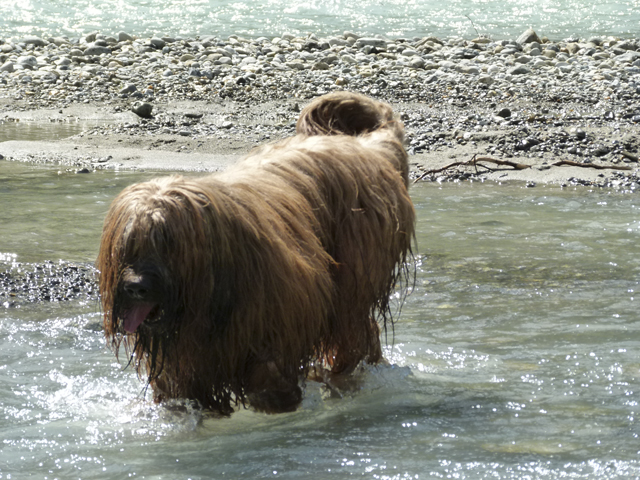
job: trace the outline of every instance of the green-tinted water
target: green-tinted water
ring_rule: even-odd
[[[517,186],[420,184],[411,189],[418,213],[417,283],[395,327],[395,343],[385,351],[393,366],[368,370],[361,375],[362,389],[341,399],[327,398],[315,383],[308,385],[302,409],[292,414],[265,416],[244,410],[224,420],[203,418],[199,413],[152,405],[141,394],[142,386],[133,373],[117,364],[102,338],[96,306],[81,303],[43,304],[0,310],[0,478],[148,478],[157,479],[262,478],[345,478],[353,476],[381,479],[428,478],[640,478],[640,429],[637,421],[640,384],[640,328],[636,298],[640,276],[640,200],[634,195],[543,187],[528,189]],[[50,260],[90,261],[96,256],[102,218],[110,200],[126,184],[145,178],[150,174],[102,172],[80,176],[0,161],[0,252],[15,253],[21,262]]]
[[[106,123],[104,120],[89,120],[49,121],[18,121],[14,120],[0,120],[0,143],[11,140],[28,141],[48,141],[62,139],[79,134],[93,127]]]

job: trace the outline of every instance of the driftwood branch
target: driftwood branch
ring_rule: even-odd
[[[531,168],[533,165],[519,163],[506,160],[501,160],[490,157],[479,157],[475,154],[470,161],[459,162],[455,162],[440,168],[426,171],[414,180],[414,184],[429,175],[443,172],[456,167],[465,166],[472,166],[476,168],[476,173],[478,173],[477,168],[479,166],[491,171],[494,170],[480,162],[485,162],[492,163],[499,166],[506,166],[511,167],[515,170],[523,170]],[[620,166],[608,166],[589,163],[581,163],[568,160],[562,160],[551,165],[553,166],[561,166],[565,165],[583,168],[621,170],[632,170],[632,167]]]
[[[585,168],[601,169],[622,170],[632,170],[632,167],[620,166],[614,166],[591,164],[586,164],[567,160],[563,160],[552,164],[554,166],[560,166],[564,165],[580,167]]]

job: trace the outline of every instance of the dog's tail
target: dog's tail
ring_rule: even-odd
[[[392,109],[388,104],[377,101],[363,95],[350,92],[342,91],[328,94],[316,99],[303,109],[298,120],[296,128],[296,133],[310,136],[315,135],[343,135],[360,136],[380,130],[386,130],[401,144],[404,140],[404,126],[395,116]]]
[[[404,145],[404,124],[396,117],[390,105],[375,100],[360,94],[343,91],[328,94],[320,97],[311,102],[301,113],[297,123],[296,130],[299,135],[313,136],[344,135],[355,136],[366,147],[376,147],[377,152],[385,151],[384,157],[391,162],[400,173],[406,185],[408,185],[408,158]]]

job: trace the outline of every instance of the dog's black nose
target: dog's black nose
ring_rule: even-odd
[[[148,279],[143,276],[136,275],[132,275],[123,281],[123,287],[126,294],[132,298],[139,299],[145,299],[151,291],[151,283]]]

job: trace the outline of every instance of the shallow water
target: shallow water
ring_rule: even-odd
[[[354,380],[357,391],[332,399],[316,384],[309,383],[301,410],[273,417],[242,410],[226,420],[210,418],[181,405],[159,407],[150,403],[134,373],[118,364],[105,346],[96,305],[91,302],[35,304],[0,311],[0,478],[135,478],[160,479],[257,478],[345,478],[353,476],[378,479],[433,478],[640,478],[640,428],[637,421],[640,384],[639,333],[636,292],[640,278],[640,202],[637,195],[487,184],[420,184],[411,189],[418,213],[417,283],[396,325],[394,343],[385,350],[392,366],[367,369]],[[87,175],[58,174],[56,170],[0,162],[0,252],[16,253],[18,262],[50,260],[87,261],[95,257],[102,219],[110,199],[126,184],[151,175],[106,171]]]
[[[524,0],[489,1],[485,0],[450,0],[446,2],[434,0],[314,0],[295,2],[276,0],[253,2],[245,0],[174,0],[162,2],[151,2],[147,0],[68,0],[64,2],[45,2],[34,0],[3,0],[0,4],[0,37],[21,36],[30,34],[79,36],[93,31],[114,35],[123,30],[137,36],[166,35],[176,36],[211,35],[225,36],[237,34],[253,37],[264,35],[271,37],[287,32],[296,34],[341,35],[345,30],[361,34],[377,34],[406,37],[435,35],[443,37],[456,36],[473,37],[479,33],[498,38],[514,39],[526,29],[530,27],[556,41],[573,35],[584,36],[594,35],[637,36],[640,8],[638,0],[607,1],[595,0],[542,0],[534,3]]]
[[[71,121],[18,121],[13,119],[9,120],[0,120],[0,143],[11,140],[26,141],[48,141],[62,139],[79,134],[89,129],[106,123],[105,121],[93,120]]]

